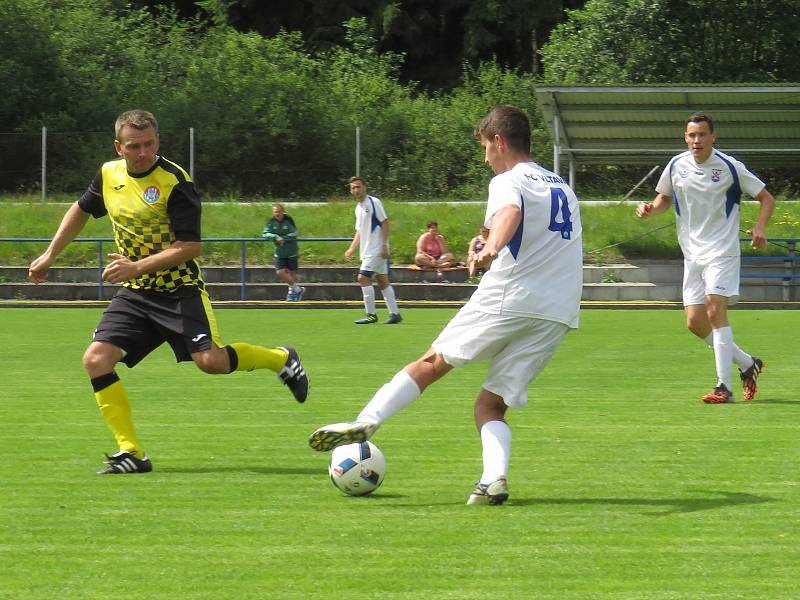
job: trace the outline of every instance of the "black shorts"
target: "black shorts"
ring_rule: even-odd
[[[211,348],[213,343],[219,344],[216,324],[207,293],[194,286],[183,286],[172,292],[156,292],[121,288],[114,297],[102,316],[92,340],[111,343],[125,351],[127,355],[120,361],[132,368],[165,341],[171,346],[177,361],[190,361],[192,353],[204,351]]]
[[[298,259],[297,255],[292,257],[275,257],[275,271],[279,270],[286,269],[290,271],[298,271]]]

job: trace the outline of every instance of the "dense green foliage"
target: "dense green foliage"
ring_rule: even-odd
[[[564,10],[582,7],[587,0],[412,0],[293,0],[289,2],[266,2],[259,0],[132,0],[130,5],[151,8],[175,6],[184,17],[209,15],[215,22],[230,25],[239,31],[256,32],[269,38],[283,31],[301,32],[311,50],[322,51],[343,45],[347,32],[342,24],[354,17],[364,17],[376,39],[381,52],[403,53],[404,59],[398,70],[402,82],[419,82],[425,89],[433,91],[451,88],[460,84],[463,63],[476,67],[482,62],[496,60],[498,64],[536,74],[540,72],[538,49],[546,40],[552,28],[566,18]]]
[[[799,363],[791,356],[797,340],[799,311],[737,311],[732,317],[737,341],[767,362],[755,402],[708,406],[697,398],[713,384],[713,357],[704,344],[685,331],[682,311],[583,311],[582,321],[529,390],[530,407],[507,414],[514,435],[509,477],[511,500],[500,508],[463,505],[481,471],[480,442],[472,421],[472,402],[484,379],[486,364],[457,369],[384,425],[374,438],[387,457],[387,477],[374,497],[344,497],[327,481],[327,455],[310,451],[305,439],[319,425],[352,418],[375,390],[407,362],[421,354],[454,310],[407,309],[402,326],[359,328],[351,324],[362,310],[216,310],[222,339],[297,346],[312,382],[307,403],[298,406],[271,372],[210,376],[187,364],[178,365],[164,346],[134,369],[120,368],[142,443],[154,462],[152,474],[98,477],[94,472],[114,441],[99,414],[80,358],[101,311],[92,309],[0,309],[0,343],[7,349],[0,385],[0,516],[1,598],[9,600],[106,600],[114,598],[173,600],[482,599],[536,600],[796,599],[799,576],[800,494],[797,484]]]
[[[800,51],[800,3],[796,0],[774,0],[769,2],[746,0],[726,2],[723,7],[713,0],[690,0],[683,2],[667,0],[589,0],[583,9],[570,12],[569,20],[556,28],[542,53],[545,66],[545,80],[562,84],[613,84],[800,82],[800,63],[793,59]]]
[[[522,0],[456,0],[396,2],[376,1],[259,3],[248,0],[207,0],[200,2],[97,0],[3,0],[0,9],[0,191],[35,192],[40,181],[41,127],[48,127],[47,191],[82,191],[102,161],[113,157],[113,119],[123,110],[141,106],[154,112],[161,122],[162,154],[190,168],[189,130],[195,131],[193,174],[203,192],[250,198],[310,198],[337,194],[356,169],[356,129],[360,128],[359,168],[374,186],[398,198],[468,198],[484,192],[480,150],[471,137],[475,124],[492,107],[502,102],[521,106],[531,114],[534,131],[534,155],[546,165],[552,155],[533,96],[539,71],[549,83],[779,82],[800,78],[797,61],[798,0],[769,3],[735,0],[720,10],[708,0],[693,0],[685,6],[666,0],[589,1],[549,36],[553,27],[565,18],[563,10],[583,5],[583,0],[537,2],[534,11]],[[602,168],[584,179],[604,193],[624,193],[622,189],[603,189],[627,178],[628,171],[612,168],[604,180]],[[411,65],[434,73],[442,69],[441,86],[409,80],[407,68]],[[789,172],[774,191],[797,190],[797,175]],[[459,56],[455,76],[436,56]]]

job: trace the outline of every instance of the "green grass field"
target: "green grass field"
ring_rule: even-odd
[[[100,477],[93,474],[114,443],[98,412],[79,360],[101,312],[93,309],[2,309],[0,315],[4,373],[0,388],[0,599],[239,599],[374,598],[732,599],[797,598],[800,575],[800,390],[800,364],[795,357],[800,311],[733,311],[732,320],[737,341],[766,360],[756,401],[707,407],[697,398],[714,384],[713,354],[684,329],[681,311],[583,311],[581,330],[571,333],[549,367],[531,387],[529,408],[509,413],[514,439],[509,483],[512,497],[503,507],[470,507],[463,505],[481,470],[479,439],[472,423],[471,404],[483,378],[484,364],[455,371],[385,425],[374,438],[388,459],[388,475],[373,497],[353,498],[340,494],[327,479],[327,455],[310,451],[305,439],[318,425],[352,418],[373,391],[424,350],[454,310],[407,309],[402,326],[353,327],[360,310],[217,310],[223,340],[296,345],[312,378],[310,400],[298,406],[270,372],[203,375],[190,364],[175,365],[169,349],[163,347],[135,369],[119,371],[130,393],[139,432],[156,469],[149,475]]]

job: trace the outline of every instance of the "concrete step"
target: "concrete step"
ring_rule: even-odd
[[[584,283],[650,282],[659,283],[669,283],[682,280],[682,263],[674,262],[653,264],[648,263],[636,264],[584,265]],[[243,278],[248,283],[280,283],[271,267],[226,267],[202,267],[204,280],[208,283],[239,283]],[[442,278],[451,283],[465,283],[468,276],[466,269],[446,271],[440,275],[433,271],[424,272],[410,269],[405,266],[396,266],[391,269],[390,278],[393,283],[433,283]],[[303,282],[314,283],[344,283],[355,282],[358,267],[326,266],[301,267],[298,278]],[[49,272],[49,281],[55,283],[99,283],[99,270],[95,267],[54,267]],[[0,267],[0,283],[28,282],[27,267]]]
[[[86,300],[111,299],[119,286],[105,284],[102,288],[102,296],[98,283],[49,283],[38,285],[27,283],[0,283],[0,299],[35,300]],[[584,285],[583,300],[614,301],[639,300],[677,300],[680,296],[680,286],[657,286],[651,283],[590,283]],[[457,300],[466,301],[474,291],[476,285],[463,283],[395,283],[393,285],[398,300]],[[286,295],[286,286],[282,284],[247,284],[242,295],[242,287],[237,283],[214,283],[206,285],[211,299],[216,301],[229,300],[284,300]],[[303,300],[358,300],[362,298],[360,287],[355,283],[303,283],[306,290]]]
[[[588,301],[664,301],[677,302],[681,301],[682,261],[644,261],[633,264],[589,265],[584,266],[583,300]],[[27,267],[0,267],[0,300],[84,300],[111,299],[118,286],[104,284],[100,293],[97,268],[62,267],[51,269],[49,282],[38,286],[27,282]],[[242,300],[285,300],[286,286],[276,280],[273,269],[266,267],[248,267],[244,272],[246,284],[243,295],[241,283],[242,269],[235,267],[205,267],[203,271],[211,299],[217,301]],[[398,300],[466,301],[476,286],[467,283],[465,269],[442,273],[447,282],[437,282],[438,276],[433,272],[421,272],[395,266],[390,275]],[[306,289],[304,300],[323,301],[359,301],[362,297],[359,287],[355,282],[355,267],[311,267],[300,269],[301,283]],[[741,300],[759,302],[800,301],[800,285],[788,286],[776,279],[743,279],[741,283]]]

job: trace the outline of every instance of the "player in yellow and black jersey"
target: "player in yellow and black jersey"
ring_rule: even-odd
[[[107,282],[123,285],[108,306],[82,359],[90,379],[100,411],[116,438],[119,451],[110,456],[100,474],[142,473],[152,471],[152,464],[135,434],[127,392],[114,369],[119,361],[131,368],[166,341],[179,361],[192,360],[203,372],[220,374],[266,368],[276,372],[300,403],[306,400],[309,381],[295,349],[284,346],[270,348],[244,343],[221,344],[210,301],[196,260],[201,252],[201,203],[188,172],[159,155],[158,123],[151,113],[137,109],[120,114],[115,124],[115,146],[119,159],[104,163],[83,197],[69,208],[47,250],[30,264],[29,277],[35,283],[45,282],[48,270],[62,250],[81,232],[90,217],[110,217],[118,252],[109,254],[111,260],[101,274]]]

